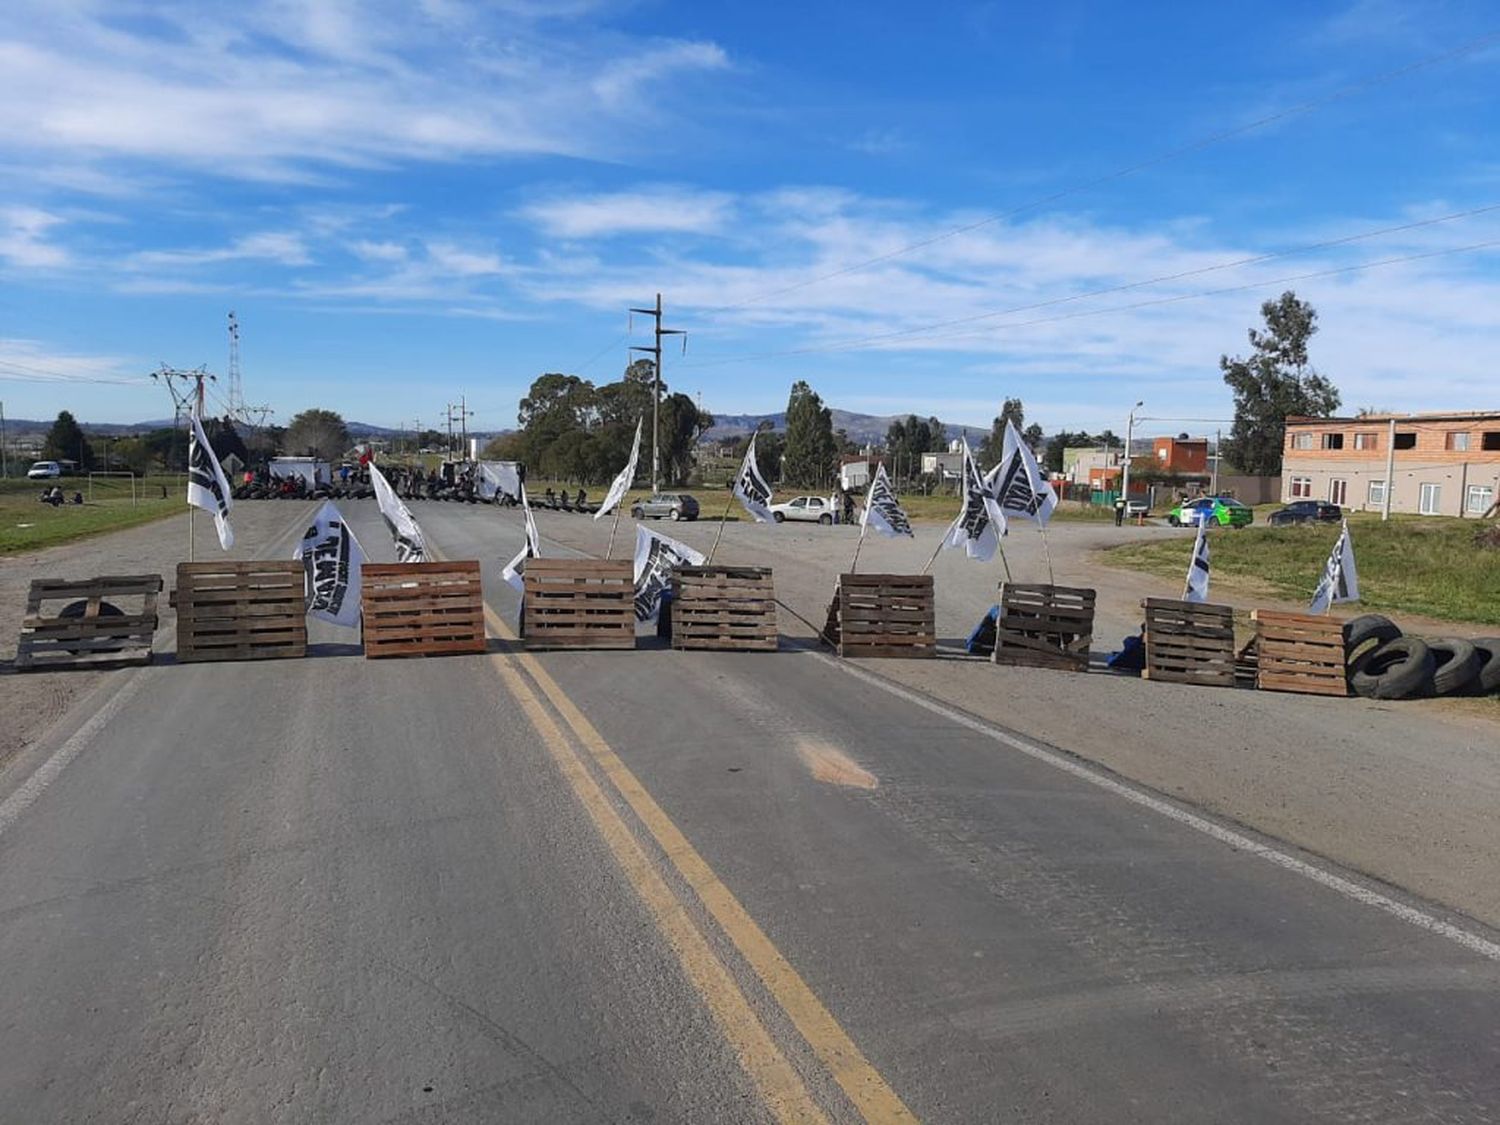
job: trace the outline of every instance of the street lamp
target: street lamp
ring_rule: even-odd
[[[1122,475],[1122,496],[1128,504],[1129,500],[1129,491],[1131,450],[1135,412],[1144,405],[1143,400],[1134,404],[1127,419],[1127,434],[1125,443],[1124,460]]]

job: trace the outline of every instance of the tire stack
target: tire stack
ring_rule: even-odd
[[[1405,635],[1390,619],[1375,613],[1351,619],[1345,627],[1345,649],[1350,685],[1355,694],[1368,698],[1394,700],[1459,695],[1486,695],[1500,692],[1500,637],[1467,639],[1424,639]]]

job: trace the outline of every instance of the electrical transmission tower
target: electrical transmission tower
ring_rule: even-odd
[[[229,411],[232,416],[243,417],[245,412],[240,362],[240,339],[239,326],[235,312],[231,310],[228,314],[229,352],[228,363],[228,389],[227,396]]]
[[[460,404],[447,404],[447,418],[450,454],[450,460],[453,459],[454,431],[453,427],[456,422],[460,427],[459,438],[460,442],[458,460],[468,460],[467,420],[475,413],[466,409],[466,396],[461,396]]]
[[[629,351],[646,353],[652,356],[653,368],[652,493],[659,491],[660,484],[659,429],[659,412],[662,382],[662,340],[663,336],[678,335],[683,336],[683,351],[685,355],[687,331],[670,329],[662,327],[663,308],[661,293],[657,293],[654,308],[630,308],[630,314],[640,313],[654,318],[654,346],[631,346]]]

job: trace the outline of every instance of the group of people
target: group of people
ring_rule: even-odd
[[[37,500],[42,503],[57,507],[68,502],[61,487],[56,484],[43,489]],[[81,492],[74,492],[70,503],[81,505],[85,502]]]
[[[597,506],[588,505],[586,492],[581,486],[577,491],[575,498],[570,499],[568,491],[564,489],[559,493],[554,493],[554,489],[549,486],[538,501],[536,506],[561,511],[570,511],[588,514],[594,513]]]

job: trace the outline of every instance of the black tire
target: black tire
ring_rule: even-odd
[[[1388,618],[1379,614],[1367,614],[1352,619],[1344,625],[1346,664],[1351,672],[1357,670],[1364,659],[1371,655],[1383,645],[1402,636],[1400,628]]]
[[[1436,662],[1433,653],[1425,642],[1415,637],[1400,637],[1384,644],[1362,662],[1349,678],[1354,692],[1362,697],[1389,700],[1408,699],[1432,694]]]
[[[773,512],[772,514],[774,522],[778,524],[783,523],[785,519],[784,513],[779,512]]]
[[[826,514],[819,517],[819,525],[830,526],[832,523],[832,517]]]
[[[80,619],[85,616],[88,606],[86,598],[69,603],[57,613],[58,618]],[[69,647],[68,651],[76,655],[85,652],[109,652],[118,651],[124,647],[123,640],[119,645],[109,645],[97,644],[87,649]],[[97,617],[117,617],[124,616],[124,612],[117,606],[106,601],[100,601]]]
[[[1433,654],[1435,665],[1433,688],[1436,695],[1465,694],[1477,678],[1480,670],[1481,661],[1474,643],[1461,639],[1429,640],[1428,645]]]
[[[680,509],[674,507],[670,511],[669,515],[672,522],[678,522],[682,518]]]
[[[1471,685],[1471,693],[1485,695],[1500,692],[1500,636],[1490,638],[1476,638],[1473,642],[1480,665],[1475,681]]]
[[[1169,526],[1174,527],[1182,526],[1178,517],[1174,515],[1168,515],[1167,520]]]
[[[632,507],[630,514],[632,518],[639,521],[644,518],[643,510],[639,507]]]

